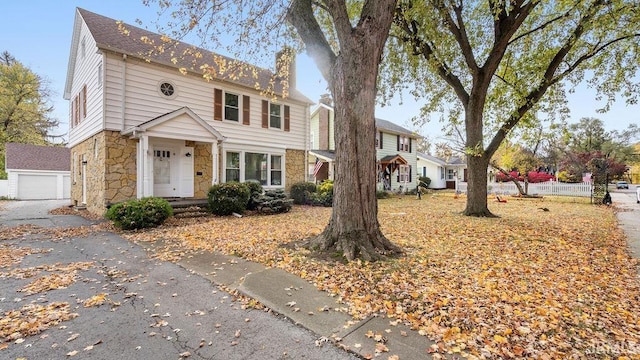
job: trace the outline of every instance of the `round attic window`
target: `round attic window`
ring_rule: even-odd
[[[172,84],[168,82],[165,81],[160,83],[159,88],[160,93],[165,96],[171,98],[175,96],[175,86]]]

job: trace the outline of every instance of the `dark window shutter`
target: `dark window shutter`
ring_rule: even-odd
[[[214,120],[222,121],[222,90],[220,89],[214,89]]]
[[[246,125],[250,125],[250,97],[245,95],[243,97],[243,124]]]
[[[412,181],[412,167],[413,166],[409,165],[409,177],[408,182],[411,183]]]
[[[380,135],[379,148],[382,149],[383,149],[383,133],[381,132],[379,133]]]
[[[86,85],[84,85],[82,91],[82,119],[86,118],[87,112],[87,89]]]
[[[412,151],[412,140],[413,139],[409,138],[409,153],[413,152]]]
[[[284,131],[289,132],[290,130],[290,108],[288,105],[284,105]]]
[[[398,173],[397,178],[397,182],[400,182],[400,168],[398,167],[397,169]]]
[[[264,128],[268,128],[269,122],[269,105],[268,101],[264,100],[262,100],[262,127]]]
[[[400,151],[401,150],[400,135],[397,135],[397,151]]]

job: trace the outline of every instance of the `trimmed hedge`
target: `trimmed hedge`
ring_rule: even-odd
[[[250,197],[250,191],[248,186],[244,183],[231,182],[212,186],[208,192],[208,199],[209,209],[213,214],[222,216],[226,215],[230,215],[235,212],[241,214],[246,210]]]
[[[115,226],[124,230],[130,230],[155,227],[163,223],[169,217],[173,215],[173,210],[169,203],[164,199],[155,197],[149,197],[140,199],[132,200],[116,204],[110,207],[105,214],[106,219],[113,221]]]

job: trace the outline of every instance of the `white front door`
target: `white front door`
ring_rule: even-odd
[[[178,186],[178,180],[179,158],[177,155],[175,148],[163,146],[153,146],[153,181],[154,185],[153,190],[153,195],[159,197],[179,197]]]

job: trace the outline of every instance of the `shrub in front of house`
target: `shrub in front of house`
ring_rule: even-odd
[[[384,199],[389,198],[393,195],[390,192],[382,190],[380,190],[376,192],[376,195],[377,199]]]
[[[431,180],[429,177],[425,176],[420,176],[418,180],[420,181],[419,186],[421,186],[427,189],[431,182]]]
[[[333,202],[333,180],[325,180],[318,186],[316,192],[311,194],[311,204],[315,206],[320,206],[331,207]]]
[[[249,187],[244,183],[231,182],[212,186],[208,192],[208,201],[209,209],[213,214],[223,216],[235,213],[241,214],[246,210],[250,195]]]
[[[293,203],[299,205],[304,205],[311,204],[311,195],[316,192],[316,185],[311,182],[299,182],[294,184],[293,184],[290,191],[290,195],[293,200]]]
[[[248,181],[243,184],[246,184],[249,190],[250,194],[246,209],[249,210],[256,210],[258,205],[257,200],[264,192],[263,187],[259,182],[255,181]]]
[[[173,215],[173,210],[170,204],[165,199],[154,197],[148,197],[140,199],[131,200],[113,205],[106,212],[105,217],[113,222],[115,226],[124,230],[130,230],[154,227],[160,225],[169,217]]]
[[[261,195],[255,199],[257,205],[256,207],[259,212],[264,213],[284,213],[290,211],[293,203],[293,199],[288,198],[284,190],[280,189],[276,189],[274,190],[267,190]]]

